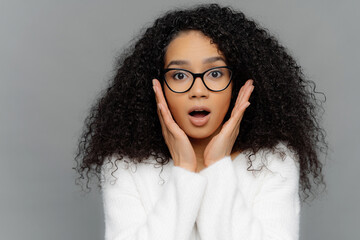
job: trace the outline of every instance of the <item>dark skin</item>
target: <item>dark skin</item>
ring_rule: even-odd
[[[189,171],[198,172],[223,158],[223,157],[231,155],[233,160],[240,152],[235,152],[231,154],[232,147],[239,132],[240,127],[240,123],[246,109],[250,104],[248,100],[254,88],[252,84],[253,80],[249,79],[240,90],[234,107],[232,111],[230,119],[223,125],[219,133],[210,140],[204,151],[204,165],[198,168],[194,149],[188,137],[180,127],[176,123],[172,117],[171,113],[164,98],[161,86],[158,80],[153,80],[156,97],[156,101],[158,105],[158,113],[164,137],[174,161],[174,165],[183,167]],[[183,158],[178,158],[173,156],[183,156]],[[189,154],[191,158],[186,158]]]
[[[219,92],[212,92],[205,87],[201,80],[195,79],[194,85],[188,92],[182,93],[172,93],[164,83],[163,89],[166,96],[166,101],[160,82],[154,78],[153,82],[158,108],[158,114],[160,121],[164,138],[173,159],[175,166],[179,166],[194,172],[198,172],[225,157],[231,155],[234,159],[240,152],[232,152],[233,145],[239,133],[240,123],[246,109],[250,104],[248,101],[254,88],[252,84],[254,80],[249,79],[240,90],[229,120],[222,125],[223,119],[228,108],[231,98],[232,82],[226,90]],[[202,71],[212,67],[226,65],[225,58],[218,49],[216,45],[211,43],[211,39],[202,34],[201,32],[192,30],[183,32],[170,42],[165,55],[165,68],[170,63],[176,61],[176,67],[191,69],[194,71]],[[201,128],[193,126],[187,119],[187,113],[184,113],[184,109],[198,104],[209,106],[212,110],[211,121]],[[214,59],[210,62],[209,63],[209,59]]]

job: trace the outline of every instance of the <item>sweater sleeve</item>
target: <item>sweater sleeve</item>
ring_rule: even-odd
[[[243,190],[239,186],[238,180],[231,157],[227,156],[200,172],[201,175],[207,177],[208,183],[205,193],[202,206],[197,219],[197,225],[201,239],[211,240],[219,239],[238,240],[242,239],[251,240],[297,240],[299,236],[299,217],[300,205],[298,191],[299,174],[298,169],[293,158],[288,154],[283,161],[274,155],[269,155],[271,161],[267,167],[266,171],[262,171],[262,180],[253,204],[245,201]]]
[[[206,187],[207,182],[206,178],[198,174],[177,166],[172,166],[172,172],[162,191],[159,199],[154,205],[153,209],[147,214],[141,200],[130,170],[119,167],[113,174],[117,178],[116,182],[107,180],[112,178],[109,171],[102,170],[105,174],[105,181],[102,181],[102,192],[104,209],[105,227],[105,240],[164,240],[189,239],[192,230],[194,226]]]

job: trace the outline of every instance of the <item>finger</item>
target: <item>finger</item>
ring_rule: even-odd
[[[249,79],[241,88],[239,92],[235,103],[234,106],[233,110],[239,109],[238,108],[239,104],[241,104],[244,94],[247,88],[252,85],[253,81],[254,80]],[[232,114],[233,116],[233,113]]]
[[[158,108],[157,113],[158,111],[158,115],[160,122],[163,134],[165,134],[168,130],[164,120],[163,115],[161,111],[161,107],[159,103],[157,107]]]
[[[231,139],[235,140],[239,132],[240,127],[240,123],[246,109],[250,104],[250,102],[248,102],[250,95],[254,88],[253,84],[253,80],[249,79],[242,87],[240,90],[236,101],[230,117],[226,123],[223,126],[220,133],[230,136]]]
[[[250,88],[254,85],[251,84],[253,84],[253,80],[251,79],[250,79],[244,84],[243,89],[243,90],[240,94],[239,92],[239,97],[238,99],[240,104],[241,104],[249,88]]]
[[[241,99],[245,88],[246,88],[247,84],[247,81],[241,88],[239,92],[237,97],[237,101],[236,102],[240,101],[238,100]]]
[[[174,133],[180,128],[176,123],[173,118],[171,113],[166,102],[162,91],[160,82],[156,79],[154,79],[156,95],[158,99],[158,103],[160,107],[160,111],[164,125],[170,132]]]
[[[236,133],[236,134],[235,138],[237,136],[240,128],[240,124],[243,117],[244,113],[246,109],[250,104],[250,102],[246,102],[239,106],[239,109],[235,110],[234,108],[233,112],[233,116],[226,122],[226,126],[224,125],[228,130],[225,131],[229,131],[231,133]]]
[[[237,100],[235,107],[234,105],[234,110],[237,111],[239,111],[240,106],[247,102],[248,102],[249,99],[252,92],[254,88],[254,86],[252,84],[252,80],[250,80],[244,85],[244,89],[241,95]]]
[[[162,90],[159,91],[159,88],[156,89],[159,103],[161,109],[161,113],[163,118],[166,123],[166,124],[170,124],[174,121],[172,117],[172,115],[168,107],[163,95]]]
[[[246,109],[250,106],[250,102],[244,102],[244,103],[240,105],[238,111],[236,111],[234,115],[234,119],[236,120],[236,125],[239,126],[242,119],[244,115]]]
[[[243,96],[239,103],[240,106],[249,101],[251,95],[254,89],[254,86],[252,85],[250,85],[244,92]]]
[[[159,91],[158,84],[159,86],[158,81],[157,79],[153,79],[153,87],[155,94],[157,104],[158,103],[160,103],[159,92],[160,94],[161,88]]]
[[[162,106],[165,106],[166,107],[165,110],[167,107],[167,104],[165,98],[163,94],[162,88],[160,83],[159,80],[155,79],[154,79],[155,80],[154,83],[155,83],[154,85],[156,89],[156,93],[158,100],[158,102],[162,104]]]
[[[250,104],[249,99],[251,94],[254,89],[254,86],[250,85],[252,86],[248,86],[248,87],[245,91],[243,96],[241,100],[239,100],[238,104],[235,108],[234,106],[234,117],[237,118],[238,121],[241,120],[242,117],[246,109]]]
[[[235,114],[235,113],[239,111],[239,107],[244,101],[244,94],[246,94],[246,92],[249,88],[249,87],[253,86],[250,84],[252,83],[251,81],[247,81],[244,85],[240,90],[237,98],[232,111],[231,116],[232,118]]]
[[[157,110],[157,114],[159,119],[163,134],[167,131],[167,128],[164,121],[163,116],[161,112],[161,107],[159,103],[158,102],[157,94],[157,90],[155,86],[153,86],[153,87],[155,94],[156,102]]]
[[[248,87],[252,85],[253,81],[254,80],[250,79],[246,81],[246,82],[242,87],[239,92],[237,100],[241,100],[243,97],[244,93]]]
[[[156,92],[158,93],[159,104],[160,103],[161,103],[162,109],[166,114],[169,118],[169,121],[175,123],[174,119],[173,119],[171,111],[170,111],[164,96],[163,93],[161,85],[159,81],[157,80],[156,84],[157,86],[157,90],[160,90]]]
[[[157,105],[157,111],[161,126],[163,134],[163,135],[166,134],[166,135],[171,132],[169,128],[171,127],[172,116],[170,120],[169,119],[167,116],[168,116],[169,112],[164,106],[162,102],[161,104],[161,96],[158,96],[162,94],[161,88],[160,91],[158,87],[159,85],[159,81],[156,79],[154,79],[153,84],[154,82],[154,86],[153,86],[155,93]]]
[[[161,113],[165,124],[168,129],[169,129],[169,131],[172,126],[172,124],[174,121],[171,115],[170,116],[168,109],[167,111],[161,103],[160,105]]]
[[[168,113],[167,104],[164,98],[160,83],[159,82],[157,79],[154,79],[153,82],[154,83],[153,87],[155,92],[156,100],[158,105],[158,109],[160,112],[162,117],[164,118],[165,117],[164,114]],[[163,111],[160,111],[161,109]]]
[[[244,91],[242,97],[242,99],[238,99],[238,100],[235,105],[232,112],[231,117],[229,120],[231,120],[231,124],[233,127],[234,128],[239,127],[241,121],[243,116],[246,109],[250,104],[250,102],[248,101],[252,92],[254,88],[254,86],[250,85],[248,85]]]

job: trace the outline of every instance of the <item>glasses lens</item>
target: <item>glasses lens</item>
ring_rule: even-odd
[[[204,82],[208,88],[214,91],[221,91],[227,87],[231,79],[232,73],[230,69],[223,67],[214,68],[209,70],[204,73]],[[166,72],[164,76],[167,84],[173,91],[178,92],[184,92],[188,90],[191,86],[193,82],[193,75],[189,71],[181,69],[174,69]]]
[[[191,73],[184,70],[171,70],[165,73],[165,79],[169,87],[174,91],[179,92],[183,92],[188,90],[192,84],[193,78]]]
[[[218,67],[220,68],[215,68],[210,70],[205,73],[204,78],[205,83],[209,89],[216,91],[222,90],[225,88],[226,88],[230,81],[231,77],[232,74],[230,69],[226,68],[224,68]]]

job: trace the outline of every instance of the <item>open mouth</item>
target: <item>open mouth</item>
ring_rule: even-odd
[[[206,116],[211,112],[209,112],[205,110],[200,110],[202,111],[193,111],[189,113],[191,116],[201,118]]]
[[[206,125],[209,121],[210,120],[211,110],[206,106],[194,106],[190,109],[189,110],[189,119],[192,124],[197,127],[201,127]]]

